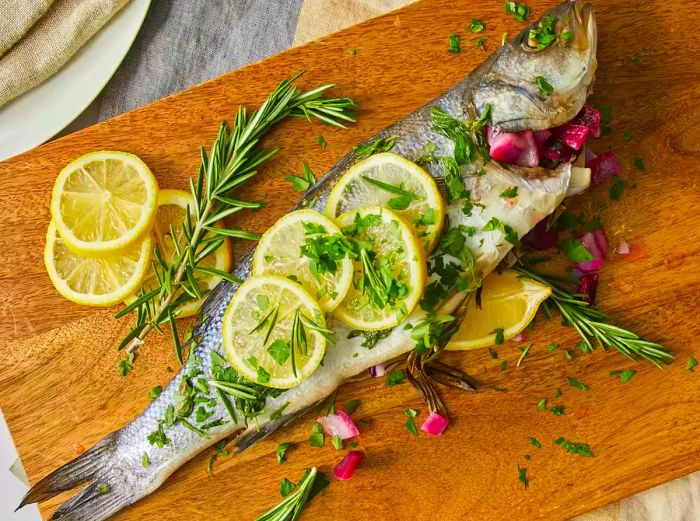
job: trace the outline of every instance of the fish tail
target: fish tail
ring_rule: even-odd
[[[132,502],[129,494],[119,491],[125,488],[125,483],[121,480],[109,479],[117,448],[116,437],[112,434],[107,436],[83,454],[62,466],[35,484],[27,493],[21,501],[18,509],[28,504],[44,501],[87,482],[92,481],[89,485],[56,510],[50,519],[66,521],[98,521],[106,518]]]

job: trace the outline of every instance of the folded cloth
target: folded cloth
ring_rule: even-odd
[[[0,57],[11,47],[25,35],[34,24],[48,9],[54,0],[0,0]]]
[[[117,12],[126,4],[129,0],[54,0],[43,16],[36,21],[21,39],[14,44],[0,59],[0,107],[21,94],[41,83],[59,70],[80,48],[89,39]],[[2,8],[8,8],[15,3],[11,0],[0,0]],[[9,11],[2,11],[0,16],[3,20],[15,15]],[[18,12],[23,11],[26,0],[17,0]],[[29,0],[26,4],[34,4],[38,0]]]

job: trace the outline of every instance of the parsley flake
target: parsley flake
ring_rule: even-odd
[[[592,260],[593,256],[583,243],[578,239],[567,239],[562,245],[562,249],[569,259],[575,262],[583,262]]]
[[[544,77],[540,76],[534,76],[532,81],[538,88],[540,93],[546,96],[550,96],[553,92],[553,87]]]
[[[569,441],[562,437],[555,440],[555,444],[559,445],[563,448],[570,453],[575,454],[586,457],[594,457],[589,445],[585,443],[581,443],[573,442]]]
[[[567,377],[568,384],[573,387],[574,387],[583,391],[588,391],[589,387],[577,380],[576,378],[572,377]]]
[[[528,439],[533,446],[539,449],[542,447],[541,443],[534,437],[532,437],[528,436]]]
[[[454,34],[450,34],[448,37],[448,52],[454,53],[458,53],[461,51],[460,44],[460,39],[458,35]]]
[[[519,3],[514,1],[505,1],[505,14],[512,14],[514,19],[518,21],[525,22],[527,18],[530,13],[530,8],[523,3]]]
[[[289,442],[279,443],[276,452],[277,463],[281,464],[287,461],[286,453],[289,449],[294,448],[294,444]]]
[[[474,18],[472,18],[469,27],[469,31],[474,32],[476,33],[481,32],[486,28],[486,25],[481,20]]]
[[[692,356],[690,356],[687,362],[686,366],[686,370],[690,372],[694,372],[694,368],[698,365],[698,361]]]
[[[404,413],[408,418],[405,424],[406,427],[413,436],[414,437],[418,436],[417,430],[414,419],[418,413],[415,409],[409,408],[404,411]]]
[[[524,487],[526,489],[528,488],[529,482],[527,476],[527,470],[525,467],[521,467],[518,463],[517,467],[518,475],[518,479],[520,482]]]
[[[629,369],[623,370],[617,370],[609,372],[609,376],[613,377],[619,375],[621,383],[625,383],[632,379],[632,378],[636,373],[636,371]]]
[[[502,192],[500,193],[499,197],[504,198],[513,198],[517,197],[518,193],[518,186],[514,185],[514,186],[508,188]]]
[[[306,192],[310,187],[314,185],[316,181],[315,177],[308,164],[304,161],[302,165],[302,175],[300,176],[289,175],[285,176],[285,180],[286,180],[291,184],[293,189],[299,192]]]
[[[406,374],[404,369],[396,369],[398,370],[391,371],[387,374],[385,382],[385,386],[393,386],[403,384],[406,378]]]
[[[634,161],[635,167],[640,171],[645,171],[645,166],[643,158],[639,157],[636,157]]]

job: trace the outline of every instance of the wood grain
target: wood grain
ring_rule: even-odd
[[[530,335],[534,353],[515,369],[518,350],[513,342],[499,347],[499,361],[484,351],[449,353],[445,358],[480,379],[482,392],[468,395],[447,390],[443,394],[456,423],[442,438],[411,437],[404,427],[404,408],[426,409],[410,386],[384,387],[382,380],[348,384],[339,391],[338,404],[359,397],[360,446],[367,458],[351,482],[333,482],[310,506],[304,519],[476,519],[565,519],[700,468],[700,374],[685,371],[687,356],[700,357],[700,281],[699,146],[700,40],[690,37],[700,23],[698,11],[677,2],[596,2],[599,32],[599,66],[594,101],[613,104],[613,133],[595,145],[601,151],[611,144],[620,154],[626,186],[621,202],[610,202],[606,184],[578,198],[571,206],[589,216],[600,214],[613,247],[624,236],[634,251],[627,259],[612,253],[600,276],[599,302],[625,325],[670,347],[679,359],[664,370],[630,362],[615,353],[598,352],[566,363],[562,350],[578,342],[571,330],[540,319]],[[0,163],[0,295],[2,302],[0,369],[0,401],[31,483],[74,456],[74,443],[86,447],[133,418],[148,403],[147,389],[167,381],[176,362],[166,338],[151,338],[128,378],[117,377],[115,346],[129,324],[112,320],[114,310],[91,310],[68,303],[55,293],[43,269],[42,253],[51,187],[58,172],[71,158],[99,148],[135,152],[151,166],[162,187],[183,187],[198,167],[198,145],[211,143],[221,119],[229,119],[237,105],[256,106],[280,79],[306,67],[303,86],[335,81],[334,94],[350,96],[360,103],[359,123],[344,132],[298,121],[283,123],[266,141],[282,150],[242,195],[270,203],[265,211],[244,216],[246,228],[261,232],[292,206],[297,196],[283,180],[285,171],[299,171],[303,159],[321,174],[354,145],[445,90],[481,62],[486,54],[473,47],[465,28],[472,16],[486,21],[489,52],[495,48],[503,30],[515,34],[520,24],[505,17],[500,1],[481,6],[454,0],[426,0],[245,68]],[[328,472],[342,455],[331,447],[313,449],[307,445],[311,418],[306,418],[239,456],[219,460],[213,481],[206,478],[206,452],[185,465],[158,492],[117,515],[114,519],[250,519],[278,501],[281,478],[296,480],[309,465]],[[552,443],[559,436],[590,443],[596,458],[574,457]],[[287,464],[277,465],[273,451],[280,440],[297,442]],[[566,407],[566,415],[556,417],[535,407],[543,396]],[[608,376],[609,370],[634,368],[638,374],[626,385]],[[461,33],[464,52],[447,54],[447,33]],[[517,480],[516,464],[527,467],[530,488],[525,492]],[[591,387],[587,393],[566,386],[566,376],[574,376]],[[64,495],[40,506],[45,517],[68,495]],[[539,0],[529,3],[536,14],[552,4]],[[330,145],[322,151],[313,138],[322,133]],[[634,170],[636,156],[645,158],[645,172]],[[537,436],[544,448],[533,449],[526,436]],[[562,346],[553,352],[545,349],[552,341]],[[506,371],[498,369],[501,359],[509,361]],[[556,388],[563,388],[562,398],[553,400]],[[625,131],[634,136],[629,143],[621,139]]]

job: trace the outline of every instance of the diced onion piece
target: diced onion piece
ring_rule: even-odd
[[[517,342],[525,342],[528,338],[527,332],[523,331],[514,337],[514,340]]]
[[[369,372],[372,377],[382,377],[386,375],[386,366],[382,364],[378,364],[369,368]]]
[[[592,172],[592,179],[594,184],[598,185],[620,173],[621,168],[614,151],[608,151],[590,160],[586,165]]]
[[[340,480],[346,480],[350,479],[363,459],[363,454],[361,451],[353,450],[348,453],[334,468],[334,475]]]
[[[436,412],[431,412],[426,420],[421,427],[421,430],[431,435],[438,436],[442,434],[449,425],[449,420]]]
[[[515,133],[499,132],[490,127],[487,130],[487,139],[490,146],[490,156],[495,160],[526,167],[534,167],[538,165],[540,159],[534,133],[530,130]]]
[[[598,282],[598,274],[588,273],[590,274],[585,274],[580,277],[580,284],[576,287],[576,291],[584,295],[581,299],[592,305],[595,304],[596,294]]]
[[[589,261],[578,262],[577,266],[579,270],[585,273],[589,273],[597,270],[602,267],[604,259],[607,255],[608,251],[608,246],[607,239],[602,229],[598,229],[593,232],[587,232],[580,236],[581,243],[585,246],[592,255],[593,259]]]
[[[585,126],[569,123],[553,129],[553,133],[562,143],[575,150],[580,150],[586,142],[590,132],[589,128]]]
[[[549,219],[543,219],[536,224],[522,239],[524,244],[534,249],[541,251],[545,251],[551,249],[558,241],[559,236],[556,226],[549,226]]]
[[[338,435],[343,440],[358,436],[360,433],[354,422],[344,411],[340,410],[335,414],[330,414],[318,418],[318,422],[320,423],[327,434],[331,436]]]
[[[630,245],[627,242],[624,238],[621,238],[618,246],[616,250],[617,253],[621,255],[628,255],[631,251]]]
[[[590,134],[594,137],[600,137],[601,133],[601,122],[602,120],[601,113],[593,107],[586,105],[581,110],[571,122],[571,124],[588,127]]]

